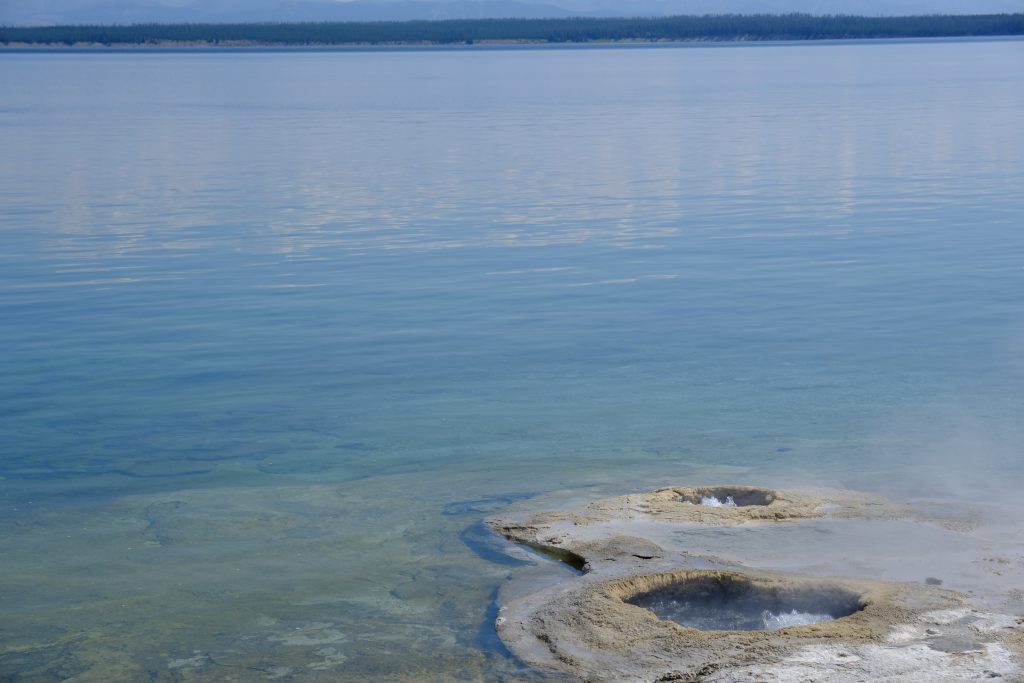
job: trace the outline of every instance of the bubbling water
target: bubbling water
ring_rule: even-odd
[[[818,624],[833,621],[834,617],[828,614],[820,613],[800,612],[793,608],[789,613],[781,612],[777,614],[767,610],[762,611],[761,617],[765,630],[775,630],[788,627]]]
[[[713,487],[692,487],[676,489],[679,501],[684,504],[720,508],[739,508],[751,506],[768,506],[777,498],[775,492],[771,490],[745,486],[715,486]]]

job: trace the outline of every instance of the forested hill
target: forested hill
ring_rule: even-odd
[[[577,43],[600,41],[700,41],[913,38],[1024,35],[1024,13],[984,15],[946,15],[899,17],[817,16],[801,14],[777,15],[722,15],[637,18],[491,19],[389,22],[189,24],[153,24],[96,26],[0,27],[1,44],[100,45],[149,45],[172,44],[314,46],[412,44],[465,44],[483,42]]]

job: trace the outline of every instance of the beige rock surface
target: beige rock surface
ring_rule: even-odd
[[[971,526],[952,514],[940,519],[868,494],[828,489],[792,491],[732,486],[724,487],[673,487],[592,502],[576,509],[493,518],[487,523],[496,531],[584,569],[583,574],[532,586],[528,572],[505,589],[496,628],[510,650],[530,664],[574,675],[585,681],[708,681],[719,682],[790,681],[1020,681],[1024,619],[1010,610],[1004,613],[979,607],[977,597],[936,585],[941,579],[907,581],[898,573],[906,559],[871,547],[858,550],[879,555],[857,563],[840,556],[847,540],[889,535],[896,548],[907,546],[906,538],[931,534],[939,546],[964,538]],[[841,591],[856,596],[859,610],[830,622],[768,631],[703,631],[683,626],[629,601],[658,590],[675,590],[693,581],[732,582],[794,596],[820,591]],[[976,568],[977,582],[987,581],[983,566],[956,555],[948,571]],[[1006,590],[1019,590],[1020,573],[1012,573]],[[791,548],[807,548],[804,557]]]

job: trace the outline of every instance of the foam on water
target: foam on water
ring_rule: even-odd
[[[809,625],[830,622],[835,618],[828,614],[818,613],[800,612],[793,608],[789,613],[783,612],[776,614],[768,610],[764,610],[761,616],[765,630],[775,630],[789,627]]]
[[[709,496],[707,497],[702,497],[701,501],[701,505],[711,507],[719,507],[734,508],[738,506],[732,496],[727,496],[724,502],[714,496]]]

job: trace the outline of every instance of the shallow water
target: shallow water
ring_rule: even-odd
[[[998,481],[1020,481],[1018,416],[1024,412],[1024,163],[1024,41],[663,49],[338,53],[0,54],[0,364],[0,545],[0,678],[39,680],[536,680],[504,653],[494,636],[492,597],[518,561],[470,530],[487,514],[510,505],[544,507],[672,483],[830,484],[933,497],[990,496]]]

